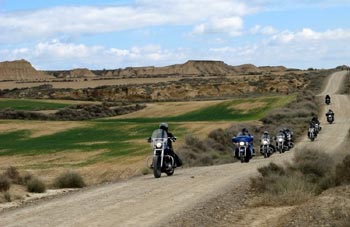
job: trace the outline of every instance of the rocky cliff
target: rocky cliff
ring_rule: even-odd
[[[24,60],[17,60],[15,61],[10,61],[0,62],[0,81],[6,81],[10,80],[21,81],[29,81],[42,80],[46,80],[52,78],[52,77],[47,74],[43,72],[38,71],[34,68],[32,66],[28,61]]]

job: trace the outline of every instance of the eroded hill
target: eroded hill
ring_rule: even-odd
[[[43,72],[37,71],[28,61],[21,59],[23,60],[10,61],[0,62],[0,81],[7,81],[11,80],[18,81],[27,81],[44,80],[48,80],[53,78],[53,77]]]

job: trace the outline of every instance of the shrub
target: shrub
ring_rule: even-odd
[[[0,195],[0,203],[3,202],[10,202],[12,201],[11,194],[7,191],[5,192],[1,192]]]
[[[325,176],[333,170],[334,166],[333,160],[331,158],[327,153],[313,150],[305,150],[301,151],[296,151],[294,157],[294,163],[295,167],[305,175],[308,175],[312,177],[323,177]]]
[[[63,173],[56,178],[54,184],[56,187],[61,188],[81,188],[85,186],[86,185],[82,177],[77,173],[73,171],[70,171]]]
[[[38,193],[42,193],[46,191],[46,187],[44,183],[40,180],[38,178],[34,178],[32,177],[31,179],[27,181],[26,186],[27,184],[27,191],[29,192]]]
[[[350,184],[350,155],[347,155],[343,160],[343,161],[336,166],[335,174],[336,184],[340,185],[341,184]]]
[[[281,176],[286,174],[284,168],[272,162],[267,166],[266,166],[258,168],[258,171],[263,177],[273,175],[271,174],[276,174]]]
[[[4,175],[0,175],[0,193],[1,191],[3,192],[8,191],[10,189],[11,183],[8,177]]]
[[[20,175],[16,167],[12,166],[11,166],[7,168],[5,174],[13,183],[20,183],[21,179],[20,180]]]

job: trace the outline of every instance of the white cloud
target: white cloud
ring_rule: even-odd
[[[274,41],[285,43],[296,42],[302,42],[321,41],[325,42],[330,41],[350,41],[350,30],[340,29],[329,30],[322,32],[317,32],[309,28],[305,28],[298,32],[284,31],[273,35],[271,40]]]
[[[170,50],[164,49],[158,45],[135,46],[128,49],[109,48],[101,46],[87,46],[83,44],[64,43],[57,40],[53,40],[50,42],[45,42],[39,43],[30,48],[21,48],[12,50],[6,49],[0,50],[0,61],[22,59],[28,60],[39,69],[70,69],[78,67],[86,67],[91,69],[114,68],[119,68],[127,65],[132,66],[137,66],[154,65],[155,62],[157,66],[171,64],[186,61],[189,57],[185,54],[186,50],[178,50],[180,49]]]
[[[35,39],[51,38],[62,35],[75,36],[90,34],[104,33],[136,29],[152,26],[168,25],[183,25],[196,26],[200,24],[208,24],[208,29],[221,30],[240,27],[242,22],[240,17],[256,11],[256,7],[250,7],[241,0],[219,0],[215,1],[205,0],[184,1],[186,0],[166,0],[162,1],[148,0],[138,0],[133,5],[123,6],[110,6],[100,7],[84,6],[58,7],[42,9],[31,11],[0,12],[0,43],[13,43],[20,42],[24,40]]]
[[[243,20],[239,17],[230,17],[228,18],[215,18],[210,21],[210,22],[198,25],[194,28],[191,34],[196,35],[200,35],[206,33],[226,33],[232,36],[237,36],[241,35],[243,26]]]
[[[278,29],[277,29],[272,26],[266,26],[262,27],[261,25],[256,25],[249,30],[249,31],[251,34],[255,34],[272,35],[278,33]]]
[[[293,32],[287,30],[279,32],[253,43],[247,43],[241,46],[228,46],[217,48],[210,48],[211,55],[218,57],[228,63],[234,65],[248,63],[252,63],[258,65],[284,65],[288,67],[305,68],[313,67],[318,68],[330,68],[345,64],[349,64],[350,58],[350,45],[347,44],[350,42],[350,30],[340,29],[329,30],[318,32],[308,28],[304,28],[299,31]],[[260,32],[262,27],[254,27],[255,31]]]

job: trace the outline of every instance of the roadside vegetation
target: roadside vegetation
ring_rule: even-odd
[[[74,171],[68,171],[62,173],[54,179],[54,183],[52,185],[48,185],[42,181],[39,177],[35,176],[28,172],[22,174],[18,171],[16,167],[10,165],[4,172],[0,174],[0,203],[6,202],[10,202],[14,200],[22,199],[24,196],[28,196],[26,192],[35,193],[45,193],[48,187],[59,188],[81,188],[86,186],[85,182],[82,176],[78,173]],[[13,191],[12,188],[16,188]]]
[[[12,193],[11,190],[12,186],[15,185],[20,188],[21,188],[21,190],[34,193],[42,193],[46,191],[46,185],[39,178],[27,173],[23,176],[22,176],[15,166],[10,166],[1,174],[0,175],[0,203],[3,202],[9,202],[20,197],[24,196],[24,192],[23,191],[23,195],[19,195],[15,193]],[[21,191],[17,189],[16,191]]]

